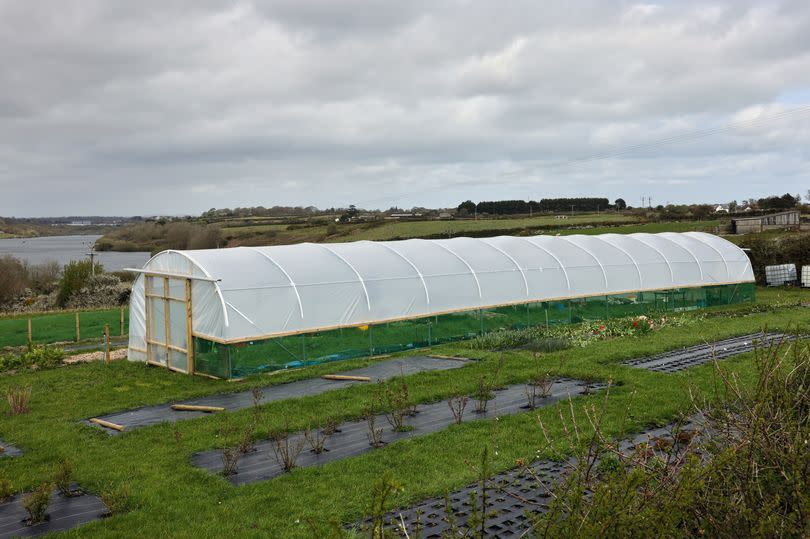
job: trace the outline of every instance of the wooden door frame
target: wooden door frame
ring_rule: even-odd
[[[191,278],[178,276],[174,277],[158,274],[144,273],[144,295],[146,330],[146,362],[151,365],[163,367],[173,371],[189,374],[194,374],[194,350],[192,320],[192,293]],[[183,304],[185,313],[186,347],[182,348],[171,343],[171,306],[172,302]],[[152,335],[152,312],[151,303],[162,299],[164,316],[163,325],[163,342]],[[169,291],[170,279],[183,280],[185,293],[183,298],[172,297]],[[182,369],[171,365],[171,351],[182,353],[186,355],[186,368]],[[165,362],[159,362],[152,359],[152,352],[156,346],[165,350],[166,356]],[[156,294],[152,289],[152,280],[162,280],[162,294]]]

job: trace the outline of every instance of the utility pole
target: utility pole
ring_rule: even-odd
[[[86,245],[89,246],[89,251],[88,255],[90,259],[91,265],[91,276],[95,276],[95,267],[94,260],[95,256],[94,249],[94,244],[90,244],[89,242],[82,242]]]
[[[574,205],[571,205],[571,215],[573,218],[574,209]]]

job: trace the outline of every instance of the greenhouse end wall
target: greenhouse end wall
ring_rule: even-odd
[[[397,352],[472,338],[498,330],[616,318],[661,312],[680,312],[715,306],[752,302],[755,298],[755,285],[751,283],[674,289],[521,304],[361,326],[314,332],[232,344],[222,344],[194,337],[195,371],[221,378],[239,378],[263,371],[298,367],[345,359]]]

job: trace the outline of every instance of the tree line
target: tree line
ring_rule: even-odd
[[[616,204],[612,206],[607,198],[595,197],[583,197],[581,198],[564,198],[542,199],[538,201],[513,200],[491,201],[483,201],[476,204],[470,200],[461,203],[456,209],[461,213],[471,215],[475,213],[496,215],[523,214],[534,212],[554,212],[579,211],[597,211],[616,208],[623,209],[626,205],[622,199],[617,199]]]

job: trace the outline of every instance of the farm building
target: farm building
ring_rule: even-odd
[[[775,213],[759,216],[732,219],[732,230],[734,234],[757,233],[769,230],[780,229],[799,229],[800,225],[800,212],[797,210]]]
[[[297,245],[161,252],[147,262],[133,286],[130,317],[129,359],[222,378],[240,377],[259,371],[404,350],[473,337],[499,329],[573,322],[641,314],[658,310],[675,311],[754,300],[754,277],[748,256],[731,242],[706,233],[654,234],[466,238]]]

